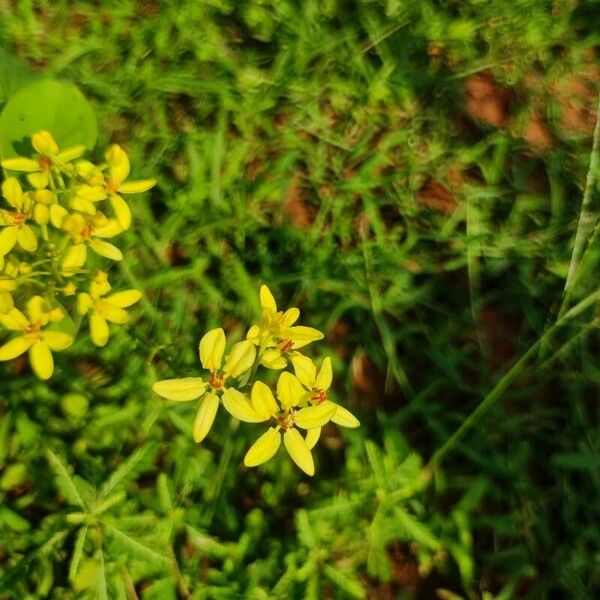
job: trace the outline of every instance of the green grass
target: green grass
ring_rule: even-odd
[[[8,2],[0,6],[0,42],[35,67],[78,84],[98,112],[101,149],[115,141],[131,152],[134,177],[157,177],[160,184],[143,199],[133,201],[134,228],[125,236],[121,283],[146,292],[135,321],[100,352],[84,339],[58,358],[56,374],[48,384],[38,383],[27,371],[0,365],[0,598],[454,598],[595,598],[600,585],[598,351],[596,306],[591,304],[530,353],[516,373],[508,371],[549,329],[559,314],[586,182],[594,225],[598,200],[597,167],[588,175],[598,92],[598,13],[595,2],[339,2],[149,2]],[[198,447],[191,439],[192,406],[169,406],[149,391],[154,379],[198,373],[197,344],[205,330],[222,324],[234,338],[259,314],[258,287],[267,282],[284,304],[300,306],[304,322],[324,330],[334,358],[334,394],[362,419],[358,431],[328,429],[317,453],[317,475],[308,481],[284,455],[252,472],[242,466],[242,456],[257,432],[221,416],[207,441]],[[594,235],[570,292],[569,307],[596,292],[599,246]],[[538,145],[522,133],[535,113],[549,141]],[[491,392],[489,410],[475,423],[468,417]],[[77,412],[67,394],[84,393],[90,405]],[[451,447],[443,445],[466,422],[470,429]],[[423,480],[422,465],[434,465],[432,480]],[[507,372],[512,384],[495,393]]]

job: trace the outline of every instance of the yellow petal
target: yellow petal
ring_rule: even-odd
[[[303,385],[310,389],[315,388],[316,368],[312,361],[309,357],[305,356],[298,352],[293,354],[291,359],[294,370],[297,377]]]
[[[251,341],[255,344],[258,345],[260,344],[260,332],[261,332],[260,328],[256,325],[252,325],[249,329],[245,338]]]
[[[142,180],[132,181],[122,183],[119,187],[119,192],[128,194],[137,193],[141,193],[147,191],[156,185],[156,179],[150,178]]]
[[[122,261],[123,257],[122,253],[117,247],[110,243],[102,240],[95,239],[91,239],[88,243],[91,249],[99,255],[112,260],[117,261]]]
[[[67,210],[62,206],[58,204],[52,204],[50,207],[50,219],[53,226],[58,229],[62,228],[65,219],[68,215]]]
[[[47,344],[52,351],[61,351],[67,348],[72,344],[73,340],[71,336],[65,333],[56,331],[45,331],[43,334],[43,339]]]
[[[95,270],[92,275],[89,288],[90,294],[93,298],[98,298],[103,296],[111,290],[111,286],[108,280],[108,275],[105,271]]]
[[[193,438],[196,443],[200,443],[205,438],[212,426],[219,406],[219,398],[213,393],[208,393],[201,401],[201,403],[196,415],[193,426]]]
[[[156,394],[166,399],[176,401],[190,401],[199,398],[205,393],[206,385],[201,378],[193,377],[163,380],[155,383],[152,388]]]
[[[275,370],[279,370],[285,368],[287,364],[287,360],[286,359],[278,348],[270,348],[265,350],[262,357],[261,364],[267,368]]]
[[[77,297],[77,309],[80,315],[85,315],[90,310],[93,305],[93,299],[89,294],[85,293],[80,293]]]
[[[305,441],[309,450],[312,450],[317,443],[320,437],[321,431],[321,427],[316,427],[318,428],[313,428],[308,430],[305,437]]]
[[[284,319],[285,325],[289,327],[294,324],[293,323],[297,321],[300,315],[300,312],[298,308],[292,307],[285,311],[283,315]]]
[[[199,345],[199,355],[202,366],[212,372],[220,368],[223,355],[225,349],[226,339],[223,328],[217,328],[206,333],[201,339]]]
[[[279,408],[271,390],[267,385],[260,381],[256,381],[252,387],[251,396],[252,405],[255,411],[266,419],[277,414]]]
[[[247,452],[244,458],[244,464],[248,467],[254,467],[264,463],[271,459],[277,452],[281,443],[281,435],[278,431],[271,427],[261,436],[254,443]]]
[[[49,379],[53,373],[54,365],[52,354],[48,345],[43,341],[36,341],[29,349],[29,359],[32,369],[38,378],[45,380]]]
[[[95,214],[94,229],[94,235],[98,238],[110,238],[119,235],[123,230],[117,219],[108,219],[100,213]]]
[[[85,265],[87,254],[86,248],[84,244],[77,244],[67,248],[62,263],[62,268],[66,271],[74,271]]]
[[[110,202],[117,220],[122,229],[125,230],[129,229],[132,219],[131,211],[129,206],[125,200],[120,196],[116,194],[110,194]]]
[[[97,347],[101,347],[105,346],[109,338],[109,329],[107,321],[97,313],[92,313],[90,316],[89,327],[91,340]]]
[[[325,390],[329,389],[332,381],[332,363],[330,357],[326,357],[323,361],[316,378],[315,387],[320,389]]]
[[[26,312],[29,318],[30,322],[47,322],[47,316],[48,308],[45,300],[39,295],[35,295],[29,299],[26,305]]]
[[[311,453],[304,439],[296,428],[292,428],[284,433],[284,444],[290,456],[300,469],[310,476],[314,475],[315,470],[314,463]]]
[[[262,309],[267,309],[268,311],[277,312],[277,306],[274,298],[268,287],[266,285],[262,285],[260,289],[260,301]]]
[[[37,248],[37,240],[34,231],[26,224],[19,228],[17,235],[17,240],[20,247],[29,252],[34,252]]]
[[[0,293],[6,293],[11,292],[15,290],[17,286],[16,280],[11,277],[6,277],[0,276]]]
[[[254,423],[258,422],[262,422],[268,419],[268,417],[264,417],[256,412],[244,395],[240,392],[232,388],[228,388],[224,391],[222,399],[225,409],[234,417],[242,421]]]
[[[14,308],[14,302],[10,293],[0,291],[0,317]],[[1,319],[0,322],[1,324]]]
[[[86,145],[77,145],[66,149],[58,153],[57,158],[60,161],[64,163],[69,162],[75,159],[80,157],[84,153],[86,149]]]
[[[18,229],[13,226],[9,226],[4,228],[0,231],[0,255],[4,256],[10,252],[14,246],[17,240],[18,233]]]
[[[106,190],[100,186],[91,186],[87,184],[80,184],[75,188],[74,192],[76,197],[89,201],[93,202],[97,202],[102,200],[106,198],[107,196]]]
[[[108,321],[119,324],[123,324],[129,321],[129,316],[127,312],[123,309],[112,305],[106,301],[100,301],[97,306],[97,312],[104,318]]]
[[[335,423],[343,427],[352,428],[360,427],[360,423],[352,413],[345,408],[339,405],[335,404],[336,408],[336,411],[331,420]]]
[[[122,308],[126,308],[131,306],[139,301],[142,297],[142,293],[138,290],[131,289],[129,290],[118,292],[111,295],[106,298],[106,301],[118,307]]]
[[[23,354],[30,348],[33,343],[34,342],[23,337],[18,337],[9,341],[0,347],[0,361],[6,361],[11,360]]]
[[[34,172],[27,175],[27,179],[32,186],[37,189],[42,189],[47,187],[49,183],[49,175],[47,171],[42,171],[40,172]]]
[[[325,424],[330,421],[336,412],[337,407],[338,406],[331,402],[327,401],[319,405],[311,406],[302,409],[297,412],[294,419],[296,424],[303,429],[310,429],[323,426]]]
[[[116,144],[113,144],[108,150],[105,155],[105,157],[109,167],[110,176],[114,181],[119,183],[123,181],[128,177],[130,170],[130,165],[128,157],[124,150]]]
[[[296,349],[300,348],[314,341],[323,339],[324,335],[323,333],[313,328],[304,326],[294,326],[285,329],[282,333],[283,338],[291,339],[294,343],[292,348]]]
[[[50,190],[46,189],[40,189],[33,191],[29,192],[33,201],[37,203],[43,204],[49,206],[57,201],[57,195]],[[34,175],[43,175],[40,173],[35,174],[29,176],[31,177]]]
[[[251,368],[256,357],[256,348],[250,341],[245,340],[235,344],[228,355],[223,368],[225,376],[238,377],[246,371]]]
[[[50,221],[50,211],[47,205],[36,203],[34,210],[34,218],[35,222],[39,225],[47,225]]]
[[[35,172],[40,170],[39,162],[32,159],[20,157],[16,157],[14,158],[6,159],[1,162],[2,167],[8,170],[23,172]]]
[[[13,331],[22,331],[30,326],[30,322],[21,311],[15,308],[13,308],[6,313],[0,316],[0,323],[6,328]]]
[[[41,130],[31,136],[31,143],[35,150],[41,154],[48,156],[58,155],[59,149],[51,133],[45,130]]]
[[[2,194],[9,204],[14,208],[20,209],[23,204],[23,193],[20,185],[18,181],[15,177],[8,177],[2,184]]]
[[[277,395],[279,400],[284,408],[288,408],[299,405],[302,401],[306,399],[307,393],[302,386],[298,379],[292,374],[288,372],[282,372],[277,383]]]

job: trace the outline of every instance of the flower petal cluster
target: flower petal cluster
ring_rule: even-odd
[[[270,426],[251,446],[243,459],[246,467],[254,467],[266,462],[275,456],[282,443],[290,457],[298,467],[308,475],[314,475],[315,467],[312,450],[318,441],[322,427],[330,421],[351,429],[361,424],[347,409],[329,399],[329,391],[333,376],[331,359],[326,356],[318,370],[310,358],[296,350],[324,337],[321,332],[310,327],[295,325],[301,312],[296,308],[279,311],[270,289],[263,285],[260,290],[261,322],[250,327],[245,340],[233,344],[222,365],[227,346],[225,331],[220,328],[211,330],[202,337],[199,346],[200,363],[208,373],[206,377],[189,377],[158,381],[152,386],[155,393],[171,401],[196,401],[198,405],[192,429],[194,441],[200,442],[206,437],[214,422],[220,404],[234,417],[241,421],[251,423],[266,423]],[[279,371],[274,392],[268,384],[256,377],[258,367]],[[291,362],[294,372],[284,370]]]
[[[121,195],[146,191],[155,185],[155,180],[128,181],[130,163],[126,152],[118,145],[111,146],[105,154],[105,162],[97,165],[83,158],[85,147],[80,145],[61,150],[50,132],[43,130],[31,135],[32,155],[1,160],[6,176],[1,185],[0,222],[0,346],[3,342],[0,361],[8,361],[27,351],[33,370],[41,378],[50,377],[53,369],[51,351],[64,350],[65,345],[56,341],[53,328],[48,330],[49,342],[45,343],[47,327],[53,327],[69,337],[71,343],[75,335],[74,317],[88,316],[91,339],[99,347],[108,341],[108,322],[125,323],[129,319],[125,309],[139,301],[141,294],[138,290],[128,290],[107,295],[111,288],[106,273],[98,269],[102,260],[123,261],[123,254],[113,240],[131,226],[131,210]],[[54,310],[55,321],[31,316],[32,306],[38,306],[41,300]],[[4,340],[13,331],[22,331],[22,341]]]

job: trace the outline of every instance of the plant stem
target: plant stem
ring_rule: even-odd
[[[592,198],[592,192],[598,171],[600,154],[599,150],[600,146],[600,95],[599,93],[598,101],[596,121],[591,152],[579,219],[576,234],[573,251],[563,292],[563,298],[558,315],[560,317],[564,314],[567,309],[572,289],[572,286],[576,272],[579,266],[586,247],[594,222],[594,214],[590,209]]]
[[[519,359],[504,375],[462,424],[434,454],[426,467],[433,469],[438,467],[447,454],[455,448],[460,441],[481,419],[497,401],[511,384],[517,379],[530,359],[537,351],[540,345],[547,343],[554,334],[569,321],[580,314],[600,299],[600,290],[597,290],[576,305],[554,323]]]

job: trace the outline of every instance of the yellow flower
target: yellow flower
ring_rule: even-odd
[[[246,338],[258,346],[267,349],[262,353],[261,362],[265,367],[273,369],[280,369],[286,366],[287,362],[285,354],[324,337],[323,333],[313,328],[304,326],[294,326],[300,315],[299,309],[294,307],[283,311],[278,311],[274,297],[266,285],[262,285],[260,289],[260,298],[262,313],[262,324],[250,327]]]
[[[105,346],[109,338],[109,331],[108,322],[123,324],[129,320],[129,316],[125,309],[138,302],[142,295],[140,291],[132,289],[115,293],[104,297],[111,289],[106,272],[100,272],[95,273],[90,284],[89,293],[80,293],[77,298],[77,307],[80,314],[85,315],[90,312],[89,324],[90,336],[93,343],[99,347]]]
[[[85,145],[80,145],[69,148],[61,152],[53,137],[48,131],[42,130],[32,135],[31,140],[33,147],[38,153],[35,158],[31,158],[17,157],[3,160],[1,163],[4,168],[9,170],[26,172],[31,173],[48,173],[52,167],[57,167],[60,169],[64,169],[67,163],[82,155],[85,150]]]
[[[345,408],[329,400],[328,395],[328,391],[332,381],[332,366],[330,357],[325,358],[318,372],[311,359],[296,351],[292,356],[291,360],[297,377],[302,384],[309,391],[308,402],[312,405],[332,405],[335,409],[331,421],[341,426],[349,428],[355,428],[360,426],[360,423],[352,413]],[[311,440],[317,441],[320,435],[320,429],[311,433]]]
[[[115,261],[123,261],[123,255],[117,247],[103,239],[113,237],[119,234],[122,230],[118,223],[113,219],[109,219],[99,211],[93,217],[77,213],[67,214],[61,222],[61,227],[70,234],[74,244],[68,248],[62,262],[63,269],[67,272],[76,270],[85,263],[87,256],[87,245],[97,254]]]
[[[226,346],[226,337],[223,329],[217,328],[206,333],[199,342],[199,355],[202,366],[210,372],[206,383],[201,377],[190,377],[158,381],[153,386],[153,391],[164,398],[175,401],[190,401],[200,399],[200,404],[193,425],[193,438],[198,444],[205,438],[213,424],[219,405],[219,394],[222,394],[223,405],[233,416],[236,404],[241,398],[245,400],[243,394],[234,388],[225,385],[229,378],[237,378],[251,368],[256,358],[256,350],[250,341],[242,341],[234,344],[221,369],[222,361]]]
[[[5,225],[0,234],[0,255],[4,256],[10,252],[17,242],[20,247],[29,252],[34,252],[37,248],[37,240],[34,232],[27,223],[31,212],[31,202],[28,195],[23,193],[17,178],[11,177],[2,182],[2,194],[10,206],[16,210],[10,211],[4,210],[0,211],[0,224]]]
[[[0,347],[0,361],[9,361],[28,351],[30,364],[35,374],[41,379],[48,379],[52,374],[54,365],[51,351],[61,351],[70,346],[73,340],[71,336],[62,332],[42,329],[49,323],[59,321],[63,318],[64,314],[61,309],[49,309],[44,299],[39,296],[34,296],[28,301],[26,310],[27,316],[14,307],[5,314],[0,314],[0,323],[9,330],[19,332],[19,336],[12,339]]]
[[[105,156],[108,167],[108,172],[104,181],[103,187],[108,197],[116,217],[118,221],[124,230],[129,229],[131,222],[131,212],[128,205],[120,194],[128,194],[141,193],[149,190],[156,184],[156,180],[152,178],[134,181],[126,181],[130,171],[130,164],[129,159],[125,151],[119,146],[115,144],[108,149]]]
[[[276,453],[280,446],[282,438],[289,455],[299,468],[309,475],[314,475],[315,470],[311,449],[316,441],[309,437],[303,438],[297,427],[311,431],[316,430],[332,419],[336,409],[332,402],[313,406],[306,406],[307,394],[298,379],[290,373],[284,372],[280,375],[277,385],[277,403],[269,387],[260,381],[254,383],[251,393],[251,403],[236,405],[239,419],[251,422],[274,420],[275,424],[256,440],[244,456],[244,464],[249,467],[257,466],[271,459]]]

